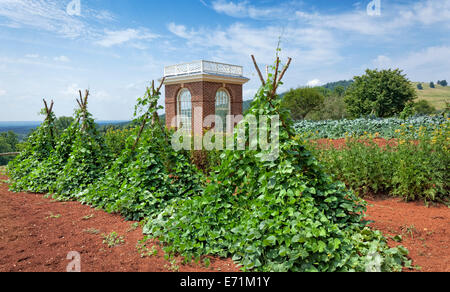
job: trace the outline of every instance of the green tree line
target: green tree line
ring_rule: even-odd
[[[18,135],[13,132],[14,131],[10,131],[8,132],[0,133],[0,153],[7,153],[14,152],[18,151],[18,146],[19,142]],[[0,157],[0,166],[8,165],[6,164],[14,158],[15,157]]]
[[[400,69],[376,70],[368,70],[361,76],[355,76],[354,80],[329,83],[320,87],[302,87],[290,90],[284,94],[282,103],[284,108],[290,110],[293,119],[298,120],[330,120],[351,119],[365,117],[369,117],[386,118],[395,116],[404,118],[415,115],[427,115],[436,113],[436,109],[427,102],[423,100],[416,102],[417,96],[416,90],[413,84],[407,78]],[[447,84],[445,80],[438,83],[443,86]],[[418,88],[423,88],[420,83]]]

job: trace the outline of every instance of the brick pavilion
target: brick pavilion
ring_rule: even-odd
[[[227,115],[240,116],[243,112],[243,85],[250,80],[243,76],[243,67],[239,66],[207,61],[194,61],[196,62],[187,63],[165,67],[164,73],[166,120],[167,127],[172,128],[178,128],[182,127],[187,130],[196,133],[202,133],[205,118],[212,115],[220,116],[225,123]]]

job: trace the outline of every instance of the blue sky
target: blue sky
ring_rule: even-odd
[[[37,113],[42,106],[42,98],[54,99],[56,115],[72,115],[78,89],[91,89],[90,110],[98,120],[130,120],[136,98],[141,96],[151,80],[160,78],[166,65],[203,59],[243,65],[246,76],[252,79],[244,88],[245,99],[251,99],[259,85],[249,56],[253,53],[262,67],[273,62],[276,46],[281,36],[282,58],[293,57],[293,62],[281,91],[294,87],[321,84],[344,79],[363,74],[366,68],[401,68],[412,81],[450,80],[450,0],[396,1],[381,0],[381,15],[368,15],[366,8],[371,0],[299,1],[188,0],[154,1],[128,0],[80,0],[81,8],[80,15],[68,15],[66,7],[72,0],[0,0],[0,121],[31,121],[40,119]]]

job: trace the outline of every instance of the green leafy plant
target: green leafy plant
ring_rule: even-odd
[[[106,171],[104,175],[97,183],[93,184],[80,195],[80,199],[86,203],[103,208],[110,212],[120,213],[130,220],[138,220],[158,214],[161,208],[165,207],[171,200],[188,197],[200,191],[205,177],[191,164],[187,153],[174,151],[169,143],[171,134],[160,122],[157,112],[160,108],[157,105],[160,95],[159,90],[148,88],[144,97],[139,99],[135,111],[135,118],[134,123],[142,125],[135,129],[135,133],[128,138],[127,145],[121,154]],[[150,119],[154,122],[147,125]]]
[[[84,190],[98,179],[103,176],[105,169],[109,166],[110,154],[108,150],[105,146],[103,138],[99,134],[93,119],[87,108],[89,92],[87,90],[83,100],[80,93],[80,109],[76,112],[77,120],[81,122],[79,130],[75,132],[69,158],[63,168],[59,173],[54,186],[55,197],[63,199],[75,199]]]
[[[149,249],[147,245],[150,238],[147,236],[146,236],[141,240],[139,240],[136,246],[137,249],[139,253],[142,258],[147,257],[153,257],[158,255],[158,248],[154,245]]]
[[[354,120],[339,120],[317,121],[295,121],[295,128],[298,134],[306,138],[313,139],[320,139],[324,138],[333,139],[339,139],[349,137],[353,137],[358,138],[367,134],[376,135],[381,138],[389,139],[393,138],[397,138],[399,129],[418,140],[418,136],[414,136],[421,128],[423,132],[430,134],[439,126],[446,124],[448,122],[446,116],[434,115],[436,116],[417,116],[404,119],[398,118],[376,119],[363,118]]]
[[[107,245],[110,249],[111,248],[121,245],[125,242],[123,236],[120,236],[116,233],[118,232],[112,232],[109,234],[103,234],[102,236],[104,240],[103,239],[103,243]]]
[[[24,148],[16,158],[8,164],[8,173],[13,182],[11,186],[11,190],[16,191],[30,190],[35,183],[32,175],[30,176],[34,170],[39,168],[41,164],[49,157],[55,146],[56,140],[55,135],[56,131],[54,122],[56,118],[53,112],[53,101],[49,107],[46,101],[44,99],[45,108],[41,110],[41,114],[46,116],[44,122],[30,135]]]
[[[171,255],[179,253],[187,259],[198,259],[207,254],[230,257],[242,266],[245,271],[364,271],[368,263],[367,256],[375,252],[383,256],[382,271],[400,271],[406,262],[407,250],[402,247],[389,249],[385,239],[380,232],[371,230],[367,227],[362,214],[365,210],[365,203],[357,198],[352,192],[346,190],[343,184],[335,181],[325,173],[319,163],[296,135],[288,112],[280,108],[281,100],[275,93],[282,77],[288,66],[282,72],[278,71],[279,61],[277,61],[274,71],[258,92],[248,113],[258,117],[279,115],[282,126],[280,132],[280,155],[276,161],[266,161],[260,158],[267,153],[261,150],[226,151],[221,155],[222,163],[211,178],[211,182],[202,194],[173,202],[156,217],[149,219],[144,231],[165,243],[164,251]],[[247,129],[247,115],[237,128]]]

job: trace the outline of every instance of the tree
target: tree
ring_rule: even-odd
[[[67,117],[61,116],[63,117],[59,117],[55,122],[55,126],[58,132],[58,133],[62,133],[66,129],[73,123],[74,119],[73,117]]]
[[[315,120],[338,120],[343,119],[348,117],[344,100],[344,98],[333,94],[333,95],[325,97],[324,105],[319,109],[314,111],[308,115],[308,119]]]
[[[324,96],[318,91],[314,88],[300,88],[296,89],[292,89],[288,92],[284,96],[282,104],[283,108],[290,109],[293,120],[305,119],[308,114],[315,110],[319,109],[324,103]]]
[[[402,74],[403,70],[397,69],[381,70],[381,71],[367,69],[365,75],[354,77],[355,83],[348,88],[345,97],[345,101],[348,113],[355,118],[372,114],[378,117],[390,117],[402,112],[406,104],[414,100],[418,96],[411,82]]]
[[[437,83],[444,87],[448,86],[448,84],[446,80],[441,80],[443,81],[440,81],[440,83]]]
[[[420,82],[417,86],[417,87],[419,90],[423,90],[423,86]]]
[[[435,86],[434,82],[430,82],[430,88],[435,88]]]
[[[345,90],[344,86],[340,85],[336,87],[335,87],[333,91],[333,94],[336,96],[341,97],[345,95],[346,88]]]

